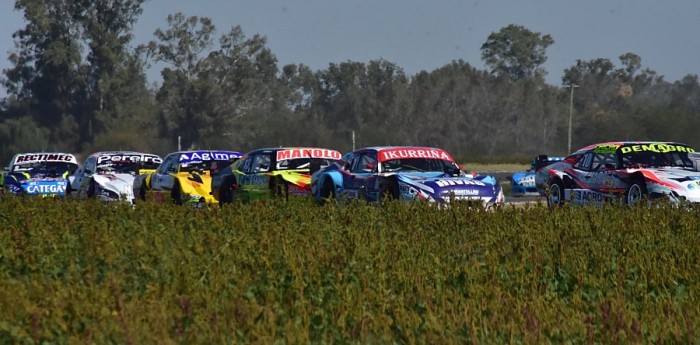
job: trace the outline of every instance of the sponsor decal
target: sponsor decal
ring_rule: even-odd
[[[479,190],[471,189],[465,189],[461,190],[453,190],[448,193],[452,194],[457,197],[462,196],[475,196],[479,195]]]
[[[535,176],[534,174],[532,175],[528,175],[519,179],[519,180],[515,182],[517,183],[524,186],[535,186]]]
[[[153,163],[158,164],[162,163],[162,158],[156,155],[148,154],[140,154],[130,155],[126,154],[122,155],[117,154],[115,155],[102,155],[98,157],[97,162],[98,165],[113,162],[131,162],[136,163],[140,162],[147,163]]]
[[[25,163],[45,161],[64,162],[68,162],[77,163],[76,158],[71,154],[58,153],[56,154],[26,154],[18,156],[16,160],[15,159],[15,164],[20,164]]]
[[[642,144],[626,146],[622,147],[621,150],[622,153],[642,152],[654,152],[659,153],[678,152],[687,153],[696,151],[694,149],[683,145],[676,145],[660,143],[651,143],[649,144]]]
[[[435,181],[436,183],[439,187],[456,186],[466,185],[467,186],[486,186],[486,184],[482,182],[474,180],[456,179],[452,179],[454,180],[439,180]]]
[[[65,193],[66,188],[66,184],[31,184],[26,186],[27,193],[34,194],[60,194]]]
[[[588,190],[574,190],[573,193],[572,199],[577,202],[582,203],[588,202],[603,203],[606,198],[603,194],[596,192]]]
[[[269,182],[269,176],[265,175],[245,175],[240,178],[240,185],[252,186],[259,187],[268,186]]]
[[[277,151],[276,156],[277,161],[292,159],[303,158],[317,158],[339,160],[341,156],[340,152],[333,150],[326,149],[308,148],[297,148],[291,149]]]
[[[603,154],[616,153],[618,148],[621,146],[618,144],[605,144],[603,145],[597,145],[593,150],[594,153],[599,153]]]
[[[394,148],[390,149],[383,149],[378,151],[378,158],[380,162],[396,159],[420,158],[431,159],[439,159],[454,162],[453,158],[445,151],[440,149],[420,148]]]
[[[213,160],[220,161],[227,161],[236,159],[241,157],[241,154],[237,152],[217,151],[196,151],[198,152],[186,153],[181,154],[179,160],[181,163],[195,161],[209,161]]]

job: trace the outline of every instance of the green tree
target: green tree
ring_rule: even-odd
[[[24,13],[26,26],[14,34],[17,50],[10,55],[11,68],[4,71],[5,77],[2,81],[13,101],[14,113],[32,118],[38,126],[49,129],[50,149],[78,150],[81,146],[112,130],[115,123],[135,116],[132,111],[143,106],[142,102],[149,102],[142,63],[138,63],[138,56],[129,50],[130,34],[131,27],[140,13],[143,0],[105,0],[83,1],[57,0],[17,0],[14,8]]]
[[[265,125],[274,114],[271,109],[281,109],[285,97],[278,97],[277,60],[266,46],[266,38],[258,35],[246,38],[241,28],[236,26],[219,38],[216,45],[214,37],[216,28],[209,18],[185,17],[181,12],[167,16],[168,26],[166,30],[158,29],[155,33],[157,40],[149,42],[147,49],[150,57],[156,61],[165,63],[169,66],[162,70],[163,82],[156,96],[160,109],[161,134],[166,137],[181,137],[185,147],[232,146],[236,148],[252,146],[251,142],[259,142],[267,135],[269,127]]]
[[[20,152],[35,151],[46,151],[49,146],[49,131],[45,128],[38,126],[34,120],[27,116],[24,117],[7,119],[0,122],[0,142],[4,143],[0,147],[0,169],[8,164],[12,156]]]
[[[9,59],[12,66],[4,71],[5,77],[2,81],[9,95],[16,100],[11,106],[24,112],[18,116],[30,116],[38,126],[48,128],[53,149],[73,149],[77,143],[76,133],[77,125],[74,114],[84,106],[86,88],[81,53],[80,31],[78,24],[74,21],[75,5],[69,1],[29,0],[18,0],[15,4],[15,10],[23,12],[26,26],[13,34],[17,51],[10,53]]]
[[[495,75],[505,75],[514,81],[526,78],[543,77],[547,73],[541,66],[547,61],[546,50],[554,41],[550,35],[541,35],[540,33],[531,31],[522,26],[511,24],[497,32],[490,34],[487,40],[481,47],[481,55],[482,59],[491,69],[491,73]]]

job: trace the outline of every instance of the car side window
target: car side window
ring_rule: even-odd
[[[157,173],[162,174],[167,174],[173,171],[169,170],[172,169],[173,163],[177,163],[177,161],[179,157],[180,156],[176,154],[174,155],[170,155],[166,157],[157,170]],[[175,170],[176,172],[176,168],[175,166]]]
[[[377,172],[377,163],[376,154],[372,153],[365,153],[360,155],[356,161],[354,166],[352,168],[351,172],[356,173],[368,173]]]
[[[86,161],[85,166],[84,173],[91,175],[95,173],[96,171],[96,158],[92,157]]]
[[[599,166],[596,168],[605,170],[610,169],[617,169],[618,167],[617,160],[617,156],[614,154],[600,154],[598,158],[597,156],[599,162]]]
[[[346,155],[343,160],[344,160],[342,168],[342,170],[349,171],[351,171],[357,160],[358,155],[351,154],[350,155]]]
[[[589,152],[585,154],[584,155],[584,156],[578,160],[574,166],[575,168],[583,170],[591,170],[591,166],[593,161],[593,153]]]
[[[269,154],[261,154],[253,157],[252,165],[251,168],[253,173],[266,172],[270,171],[271,159],[271,158]]]
[[[253,156],[249,156],[245,158],[241,161],[241,162],[237,164],[237,169],[242,172],[244,173],[248,173],[250,172],[250,168]]]
[[[156,171],[159,174],[164,174],[168,162],[170,158],[170,156],[167,156],[159,166]]]
[[[617,159],[615,154],[610,154],[598,153],[596,154],[590,154],[591,158],[590,168],[588,170],[594,171],[598,171],[610,169],[617,169]],[[584,162],[586,160],[584,157]]]

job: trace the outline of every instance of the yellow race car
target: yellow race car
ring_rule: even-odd
[[[195,151],[180,151],[171,153],[166,156],[155,172],[141,175],[136,178],[133,185],[134,195],[142,200],[151,199],[159,203],[170,201],[176,204],[192,204],[200,206],[219,202],[211,192],[211,171],[212,167],[227,165],[237,160],[243,155],[239,152],[235,151],[209,150],[197,150]]]

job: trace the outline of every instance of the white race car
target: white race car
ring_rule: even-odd
[[[161,157],[155,154],[130,151],[104,151],[91,154],[75,172],[70,179],[71,183],[68,192],[71,196],[82,198],[96,198],[103,201],[126,201],[133,204],[134,198],[132,187],[135,177],[139,175],[154,171],[162,161]]]

